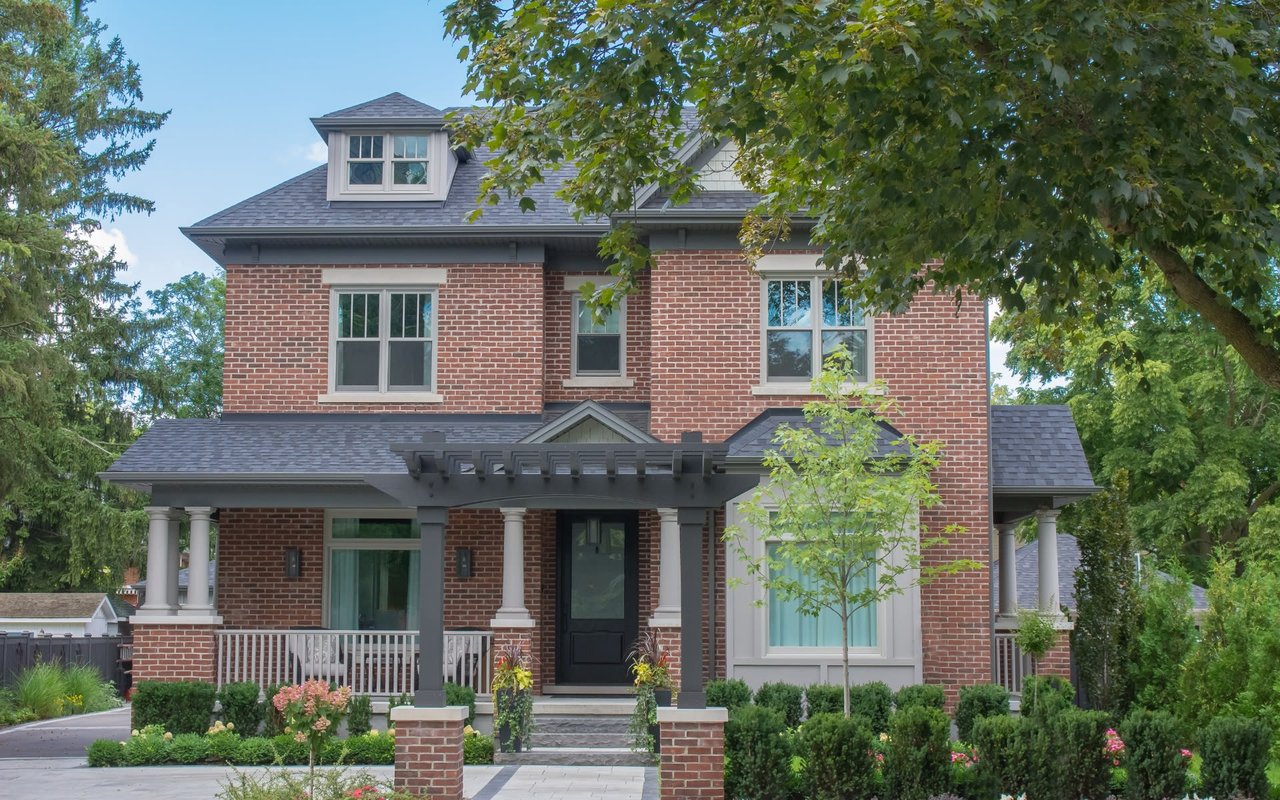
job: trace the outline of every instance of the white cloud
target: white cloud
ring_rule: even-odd
[[[295,148],[299,157],[306,161],[317,164],[325,163],[328,159],[328,155],[326,143],[321,141],[316,141],[307,146]]]
[[[129,247],[124,233],[119,228],[100,228],[89,233],[86,241],[101,255],[106,256],[114,246],[116,260],[124,262],[132,267],[137,265],[137,256]]]

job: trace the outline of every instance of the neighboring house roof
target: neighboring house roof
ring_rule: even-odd
[[[995,493],[1042,492],[1047,489],[1060,490],[1065,493],[1097,490],[1069,407],[1064,405],[993,405],[990,410],[991,430],[991,482]]]
[[[760,461],[766,452],[778,448],[775,440],[780,427],[806,427],[817,432],[819,423],[807,421],[802,409],[767,409],[726,440],[729,446],[728,457],[734,460]],[[903,435],[887,423],[880,422],[881,431],[877,444],[877,456],[905,453],[905,447],[898,442]]]
[[[1021,545],[1016,551],[1015,564],[1017,599],[1020,608],[1033,609],[1038,606],[1039,586],[1039,546],[1036,541]],[[1075,592],[1075,575],[1081,564],[1081,552],[1078,540],[1073,535],[1059,531],[1057,535],[1058,541],[1059,604],[1072,613],[1077,607]],[[1194,611],[1203,611],[1208,609],[1207,593],[1203,587],[1191,585],[1191,598]],[[992,568],[991,573],[993,589],[998,586],[998,569]],[[1157,576],[1163,580],[1173,581],[1172,576],[1158,571]]]
[[[100,608],[106,606],[104,616],[111,620],[117,616],[106,595],[100,593],[0,593],[0,622],[7,619],[18,620],[56,619],[61,620],[87,620],[97,615]]]
[[[189,586],[190,570],[187,566],[179,570],[177,585],[179,589],[184,589]],[[216,584],[216,559],[211,559],[208,565],[208,584],[212,589]],[[146,579],[141,579],[130,585],[129,588],[140,589],[145,589],[147,583]]]

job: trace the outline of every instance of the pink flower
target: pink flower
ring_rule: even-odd
[[[1193,758],[1193,753],[1189,749],[1183,748],[1180,751],[1183,758],[1189,760]]]

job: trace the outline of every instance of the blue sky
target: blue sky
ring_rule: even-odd
[[[120,255],[129,262],[128,279],[139,282],[143,290],[154,289],[194,270],[211,271],[215,265],[177,229],[316,166],[323,158],[323,144],[308,119],[398,90],[438,108],[463,103],[464,68],[456,59],[457,46],[443,37],[443,3],[423,0],[381,0],[377,3],[277,0],[97,0],[86,11],[104,22],[141,69],[145,108],[173,112],[156,137],[156,150],[146,166],[123,182],[126,189],[156,202],[156,212],[107,220],[97,240],[116,244]]]

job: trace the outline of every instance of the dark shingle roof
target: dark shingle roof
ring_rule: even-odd
[[[992,468],[991,483],[995,490],[1068,489],[1092,489],[1094,483],[1070,409],[1064,405],[996,405],[991,407],[991,454]]]
[[[1039,581],[1038,558],[1038,542],[1022,544],[1016,551],[1015,568],[1018,607],[1028,609],[1035,609],[1038,605]],[[1075,575],[1080,566],[1081,552],[1078,540],[1073,535],[1058,531],[1059,603],[1073,613],[1077,607],[1075,592]],[[1193,610],[1202,611],[1209,607],[1205,588],[1192,584],[1190,592]],[[991,576],[994,594],[998,593],[998,569],[992,567]],[[1156,572],[1159,580],[1172,581],[1172,577],[1162,572]]]
[[[665,210],[669,208],[672,212],[700,211],[726,211],[745,212],[754,208],[761,201],[761,196],[753,192],[734,190],[719,190],[717,191],[705,191],[691,198],[684,204],[677,206],[668,206],[670,199],[665,193],[659,193],[645,203],[643,207],[647,210]]]
[[[87,619],[93,616],[105,598],[104,593],[0,593],[0,618],[19,619]]]
[[[157,420],[108,470],[106,475],[191,475],[355,475],[405,472],[404,462],[389,449],[392,445],[417,443],[429,432],[444,432],[446,442],[489,443],[517,442],[542,424],[538,415],[478,415],[422,414],[411,420],[400,417],[389,419],[369,415],[362,419],[324,415],[272,419],[270,415],[240,419],[230,417],[219,420]]]
[[[188,588],[190,577],[190,567],[184,567],[179,570],[178,575],[177,585],[179,589],[183,589]],[[216,559],[211,559],[208,564],[208,584],[211,588],[216,586],[217,573],[216,569],[217,565]],[[137,589],[145,589],[147,583],[146,579],[141,579],[132,584],[131,587]]]
[[[807,421],[801,409],[771,409],[765,411],[744,426],[727,440],[729,459],[760,460],[767,451],[776,449],[775,437],[780,427],[787,425],[793,427],[807,427],[817,431],[817,424]],[[899,454],[905,452],[904,448],[896,442],[903,437],[897,430],[885,423],[881,423],[881,435],[879,439],[877,455]]]
[[[437,117],[442,115],[443,111],[397,92],[393,92],[382,97],[322,115],[327,119],[360,118],[384,118],[388,119],[405,118]]]

